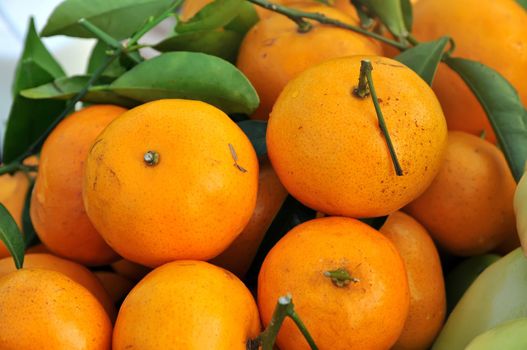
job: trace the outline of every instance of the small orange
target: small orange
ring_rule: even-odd
[[[131,281],[136,282],[140,280],[147,274],[151,271],[151,268],[123,259],[111,264],[113,270],[120,275],[125,277]]]
[[[31,200],[30,209],[31,220],[40,239],[54,254],[88,265],[99,265],[108,263],[117,259],[117,255],[104,241],[95,229],[85,213],[81,193],[85,159],[91,145],[97,136],[114,118],[123,113],[126,109],[110,105],[94,105],[74,113],[62,121],[46,139],[41,152],[39,169]]]
[[[44,269],[59,272],[84,287],[94,295],[104,308],[112,320],[115,320],[116,314],[116,310],[113,302],[101,283],[90,270],[80,264],[48,254],[42,254],[26,254],[24,261],[24,268],[35,269]],[[13,259],[9,257],[0,260],[0,277],[16,271]]]
[[[410,290],[410,309],[402,333],[396,343],[391,349],[396,350],[413,350],[428,349],[441,329],[446,314],[446,293],[441,264],[437,250],[426,229],[415,220],[406,214],[398,211],[389,215],[386,221],[380,230],[395,246],[402,257],[406,268]]]
[[[455,40],[456,46],[454,56],[478,61],[498,71],[516,88],[524,105],[527,105],[527,77],[525,70],[527,63],[527,12],[516,0],[441,0],[421,0],[415,5],[413,31],[417,39],[425,41],[434,40],[444,35],[449,35]],[[485,129],[489,141],[496,142],[495,135],[483,109],[474,95],[458,75],[442,63],[438,70],[433,87],[444,110],[449,129],[463,131],[478,135]]]
[[[144,350],[171,349],[200,350],[208,349],[221,350],[245,350],[247,341],[256,337],[260,329],[258,310],[251,294],[241,281],[228,271],[205,262],[195,261],[176,261],[161,266],[149,274],[129,293],[121,307],[113,334],[113,350],[138,349]]]
[[[344,350],[357,349],[389,349],[398,339],[408,314],[409,302],[409,292],[406,272],[401,257],[390,240],[369,226],[355,219],[340,217],[330,217],[308,221],[292,229],[274,246],[265,259],[258,278],[258,305],[264,325],[268,325],[277,301],[280,296],[290,293],[296,310],[320,349]],[[292,321],[286,319],[277,338],[277,345],[282,350],[310,349],[308,344]],[[334,281],[325,274],[340,269],[350,273],[351,280]]]
[[[167,99],[150,102],[130,110],[112,122],[94,142],[87,159],[83,191],[84,202],[88,216],[109,245],[117,251],[123,258],[152,267],[177,259],[191,259],[206,260],[216,256],[229,246],[248,222],[255,207],[258,179],[258,161],[252,144],[240,128],[222,111],[204,102],[187,100]]]
[[[113,302],[116,304],[122,302],[134,285],[131,281],[121,275],[113,272],[102,271],[98,271],[94,273],[101,283]]]
[[[249,222],[242,232],[228,248],[218,256],[209,262],[224,268],[235,274],[240,278],[244,276],[249,268],[266,233],[287,196],[287,192],[281,184],[267,157],[260,161],[259,181],[256,207]]]
[[[22,269],[0,277],[0,349],[5,350],[110,350],[112,326],[108,316],[101,305],[89,291],[63,274],[54,271],[39,269]]]
[[[22,172],[18,172],[13,175],[5,174],[0,177],[0,201],[7,209],[17,224],[20,229],[22,229],[22,214],[26,196],[30,182],[28,177]],[[0,241],[0,258],[10,256],[9,252],[3,242]]]
[[[268,124],[267,137],[268,154],[275,171],[288,192],[305,205],[322,213],[355,217],[373,217],[385,215],[399,209],[420,195],[429,185],[439,170],[447,143],[446,123],[440,106],[432,90],[415,72],[398,62],[384,57],[366,56],[352,56],[328,61],[305,71],[287,85],[274,107]],[[358,82],[360,66],[363,59],[371,60],[373,68],[372,75],[384,118],[403,172],[403,176],[397,176],[370,97],[358,98],[352,93]]]
[[[404,209],[426,227],[434,239],[449,252],[456,255],[469,256],[486,253],[494,249],[516,230],[513,206],[513,198],[516,185],[503,154],[496,146],[478,137],[462,132],[450,131],[445,161],[430,187],[418,198]]]
[[[241,45],[237,62],[237,66],[249,79],[257,91],[260,98],[260,106],[253,117],[259,119],[268,119],[272,108],[281,91],[290,80],[309,67],[332,58],[359,54],[372,55],[382,55],[382,50],[379,44],[369,38],[349,30],[313,22],[313,28],[306,33],[300,33],[297,29],[297,24],[281,14],[273,13],[256,24],[246,35]],[[303,6],[302,10],[309,12],[317,12],[349,24],[358,25],[358,21],[331,7],[319,5],[317,6]]]

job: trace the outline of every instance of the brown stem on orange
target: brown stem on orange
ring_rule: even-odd
[[[360,280],[352,276],[348,270],[344,268],[337,268],[339,269],[324,272],[324,276],[330,278],[333,284],[338,287],[341,288],[346,286],[350,284],[351,282],[356,283],[360,281]]]

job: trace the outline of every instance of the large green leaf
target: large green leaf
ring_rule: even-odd
[[[77,95],[87,84],[91,77],[87,75],[82,76],[75,76],[60,78],[52,82],[32,88],[21,91],[21,95],[26,98],[39,100],[46,99],[67,100]],[[87,94],[81,100],[85,102],[103,104],[105,103],[118,105],[126,107],[132,107],[141,103],[121,96],[108,89],[109,84],[114,80],[114,78],[102,76],[98,82],[89,89]]]
[[[196,14],[196,15],[186,22],[179,22],[176,27],[176,32],[183,33],[197,31],[212,30],[220,28],[231,22],[241,11],[244,0],[216,0],[207,5]]]
[[[435,41],[418,44],[416,46],[402,52],[402,53],[395,57],[395,59],[404,64],[416,72],[424,80],[431,86],[439,64],[443,56],[443,52],[449,41],[449,37],[442,37]]]
[[[245,120],[237,123],[239,127],[243,130],[251,142],[256,152],[259,157],[267,154],[266,139],[267,123],[266,121],[252,120]]]
[[[94,47],[89,58],[87,67],[86,72],[89,74],[93,74],[99,67],[103,65],[108,56],[107,52],[110,48],[106,43],[99,41]],[[124,73],[126,70],[119,62],[119,60],[114,60],[110,65],[103,73],[104,76],[117,77]]]
[[[81,18],[85,18],[104,31],[115,38],[119,39],[123,39],[128,37],[136,31],[146,22],[149,17],[159,15],[173,4],[173,0],[70,0],[65,0],[55,8],[42,32],[42,36],[65,35],[76,37],[93,37],[95,36],[77,23]]]
[[[232,21],[227,24],[224,28],[228,30],[232,30],[237,32],[243,36],[259,21],[259,17],[252,3],[247,1],[243,1],[240,6],[238,15]]]
[[[24,259],[25,246],[24,241],[22,234],[15,221],[4,205],[0,202],[0,239],[5,245],[12,256],[15,262],[16,268],[22,268]]]
[[[408,14],[403,14],[403,7],[400,0],[357,0],[356,2],[361,4],[366,8],[368,12],[380,19],[381,21],[393,35],[399,38],[403,38],[407,37],[408,33],[406,22],[408,19]]]
[[[30,18],[23,51],[18,63],[15,73],[12,90],[14,96],[22,89],[28,85],[21,80],[20,71],[22,67],[22,62],[25,60],[32,60],[38,64],[54,78],[57,78],[65,75],[65,74],[62,68],[43,44],[38,35],[35,28],[34,19]]]
[[[459,74],[475,95],[484,109],[487,115],[514,176],[517,182],[521,178],[527,158],[527,112],[523,106],[516,90],[503,76],[493,69],[478,62],[460,58],[447,58],[445,61],[449,67]]]
[[[238,50],[242,40],[242,35],[235,31],[225,30],[218,31],[199,31],[180,34],[176,34],[167,38],[154,46],[154,49],[162,52],[173,51],[183,51],[200,52],[219,57],[229,61],[234,62],[237,56]]]
[[[145,102],[165,98],[178,98],[200,100],[214,105],[227,113],[239,113],[250,114],[258,107],[259,99],[255,90],[246,77],[234,66],[230,63],[217,57],[201,53],[189,52],[169,52],[143,62],[124,74],[110,85],[110,89],[122,96]]]
[[[403,15],[404,22],[407,30],[410,32],[412,31],[413,19],[413,13],[412,4],[410,0],[400,0],[401,4],[401,7]]]
[[[20,95],[16,95],[13,102],[7,121],[3,150],[3,162],[8,163],[14,160],[23,154],[29,147],[34,142],[39,138],[65,107],[65,101],[41,100],[32,100],[24,98]],[[19,72],[19,89],[29,88],[47,83],[53,81],[54,77],[37,63],[31,59],[22,62]]]

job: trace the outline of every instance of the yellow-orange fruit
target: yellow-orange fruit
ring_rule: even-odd
[[[513,206],[513,198],[516,185],[510,170],[502,153],[496,146],[478,137],[462,132],[450,131],[445,160],[437,176],[427,190],[418,198],[407,206],[405,210],[427,228],[433,238],[448,251],[456,255],[469,256],[486,253],[494,249],[516,230]]]
[[[150,102],[130,110],[112,122],[94,142],[86,161],[83,196],[87,214],[106,242],[124,258],[148,266],[155,266],[178,259],[206,260],[214,257],[227,248],[247,224],[255,207],[258,178],[258,161],[252,144],[240,128],[222,111],[208,104],[199,101],[168,99]]]
[[[88,265],[100,265],[115,261],[119,256],[107,245],[91,223],[86,214],[81,195],[85,159],[93,142],[99,133],[116,117],[124,112],[123,108],[111,105],[94,105],[74,113],[62,121],[47,138],[42,148],[38,173],[30,204],[30,213],[32,222],[39,237],[49,250],[58,255]]]
[[[431,238],[425,228],[407,214],[398,211],[389,215],[386,221],[380,230],[393,243],[403,259],[406,269],[410,291],[410,306],[408,315],[402,332],[392,350],[423,350],[428,349],[442,327],[446,311],[446,293],[441,264],[437,250]]]
[[[0,277],[0,349],[5,350],[110,350],[112,326],[108,316],[96,298],[85,288],[64,275],[54,271],[38,269],[22,269]]]
[[[446,123],[439,104],[432,90],[415,72],[398,62],[384,57],[366,56],[353,56],[331,60],[308,69],[287,85],[274,107],[268,124],[267,137],[268,154],[275,171],[288,192],[304,204],[325,214],[355,217],[372,217],[386,215],[402,207],[420,195],[429,185],[439,170],[447,143]],[[397,176],[385,139],[380,130],[377,116],[371,98],[359,98],[352,93],[358,82],[361,60],[370,60],[373,67],[372,75],[382,111],[397,156],[402,168],[403,176]]]
[[[173,349],[198,350],[208,349],[221,350],[245,350],[247,341],[256,337],[260,329],[258,310],[251,294],[241,281],[229,272],[206,262],[194,261],[176,261],[164,265],[156,269],[144,278],[127,296],[120,309],[113,336],[113,350],[138,349],[144,350]]]

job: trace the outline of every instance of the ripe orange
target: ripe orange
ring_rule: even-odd
[[[527,81],[525,71],[527,64],[527,25],[527,12],[514,0],[445,0],[441,1],[431,0],[421,0],[414,6],[414,34],[420,40],[434,40],[443,35],[451,35],[457,44],[454,56],[479,61],[495,69],[511,82],[518,91],[524,105],[527,105]],[[495,142],[495,136],[482,107],[466,85],[456,74],[443,64],[441,64],[434,82],[433,87],[444,110],[449,129],[463,131],[478,135],[485,129],[489,141]]]
[[[227,249],[218,256],[209,262],[224,268],[235,274],[239,277],[243,277],[247,272],[257,252],[259,246],[263,239],[265,234],[281,207],[288,193],[281,184],[267,157],[260,161],[259,181],[256,207],[249,222],[242,232]]]
[[[354,56],[332,60],[308,69],[287,85],[274,107],[268,124],[267,137],[268,154],[276,173],[289,193],[306,205],[326,214],[356,217],[374,217],[388,214],[402,207],[420,195],[429,185],[439,170],[447,143],[446,123],[438,101],[429,86],[414,72],[400,63],[387,58],[370,56]],[[358,83],[360,61],[368,58],[373,64],[373,79],[384,117],[403,171],[403,176],[397,176],[370,97],[361,99],[351,93]]]
[[[409,301],[408,282],[403,262],[399,254],[391,242],[377,231],[355,219],[340,217],[331,217],[308,221],[294,228],[282,238],[270,252],[262,265],[258,280],[258,304],[264,326],[269,324],[277,299],[290,292],[297,311],[320,349],[344,350],[355,349],[388,349],[394,344],[401,333],[408,313]],[[291,320],[285,320],[277,339],[277,345],[282,350],[309,349],[306,341]],[[339,286],[324,274],[339,269],[346,269],[355,280]]]
[[[114,304],[122,302],[125,297],[134,285],[131,281],[119,274],[112,272],[102,271],[98,271],[94,273],[99,280],[110,297],[110,298]]]
[[[18,172],[13,175],[5,174],[0,177],[0,201],[7,209],[17,224],[20,229],[22,229],[22,214],[26,196],[29,185],[29,178],[22,172]],[[3,242],[0,241],[0,258],[10,256],[9,252]]]
[[[116,260],[117,255],[104,241],[95,229],[85,213],[81,193],[85,159],[93,142],[97,136],[114,118],[123,113],[126,109],[110,105],[95,105],[76,112],[62,121],[53,131],[44,143],[41,153],[39,169],[31,201],[30,210],[31,219],[41,241],[55,254],[88,265],[96,265],[105,264]]]
[[[22,269],[6,275],[0,278],[0,349],[5,350],[38,350],[42,349],[51,350],[110,350],[111,340],[111,323],[104,309],[90,292],[79,284],[62,274],[54,271],[39,269]]]
[[[451,131],[449,135],[448,146],[444,163],[430,187],[418,198],[404,209],[427,228],[434,239],[449,252],[456,255],[469,256],[485,253],[495,248],[512,233],[516,232],[513,204],[513,198],[516,185],[502,152],[494,145],[478,137],[462,132]]]
[[[398,350],[411,350],[428,349],[441,329],[446,314],[446,293],[440,259],[436,248],[426,229],[415,220],[406,214],[398,211],[389,215],[385,223],[380,230],[395,246],[402,257],[406,268],[410,290],[410,309],[402,333],[396,343],[391,349]]]
[[[136,349],[146,350],[161,349],[176,349],[199,350],[205,349],[224,350],[246,350],[246,341],[257,336],[260,329],[258,311],[253,298],[248,289],[230,272],[205,262],[195,261],[175,261],[159,267],[149,274],[129,293],[120,309],[113,336],[113,350]]]
[[[83,192],[84,202],[88,216],[109,245],[125,258],[134,262],[153,267],[177,259],[191,259],[206,260],[214,257],[223,251],[245,227],[255,207],[258,178],[258,161],[253,147],[241,129],[225,114],[217,108],[199,101],[168,99],[146,103],[127,112],[118,118],[95,140],[87,158]]]
[[[315,65],[332,58],[358,54],[373,55],[381,55],[382,51],[379,44],[368,38],[352,31],[313,22],[313,27],[308,33],[300,33],[297,29],[297,24],[281,14],[273,13],[256,24],[246,35],[241,45],[237,62],[237,66],[249,79],[257,91],[260,98],[260,106],[253,117],[259,119],[268,119],[272,108],[280,93],[289,81],[311,66]],[[351,24],[358,25],[358,20],[348,16],[334,8],[320,5],[316,6],[303,6],[302,10],[321,13],[329,17]]]

